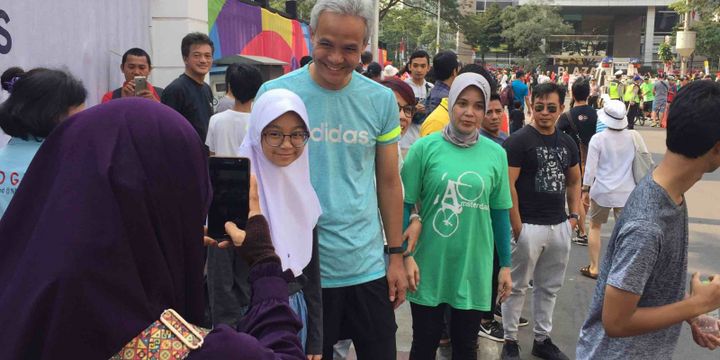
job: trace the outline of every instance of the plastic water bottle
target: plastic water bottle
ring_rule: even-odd
[[[706,314],[706,316],[699,317],[696,323],[701,332],[708,334],[712,334],[720,337],[720,328],[718,316],[717,311],[713,311],[710,313]]]
[[[720,336],[720,309],[716,309],[707,313],[706,316],[699,317],[696,323],[701,332],[718,336]],[[710,282],[706,280],[701,283],[706,284]]]

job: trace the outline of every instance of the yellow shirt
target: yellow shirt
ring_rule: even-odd
[[[432,113],[428,115],[424,122],[422,123],[420,131],[420,138],[431,134],[435,132],[440,131],[449,123],[448,102],[448,98],[443,98],[440,104],[436,107]]]

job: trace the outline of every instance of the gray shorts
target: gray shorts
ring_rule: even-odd
[[[601,224],[606,224],[609,217],[610,210],[612,209],[616,220],[618,219],[623,209],[622,207],[618,208],[613,208],[601,206],[591,199],[590,209],[587,215],[592,223]]]

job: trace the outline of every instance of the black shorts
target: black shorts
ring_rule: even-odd
[[[643,103],[643,111],[646,112],[651,112],[653,109],[653,101],[647,101]]]
[[[338,340],[349,339],[353,341],[359,360],[369,359],[388,360],[396,358],[396,349],[395,336],[397,328],[393,306],[389,299],[388,292],[388,284],[385,276],[376,280],[357,285],[337,288],[322,288],[323,302],[323,358],[332,359],[332,347]]]

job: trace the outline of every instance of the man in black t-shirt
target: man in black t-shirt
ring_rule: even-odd
[[[587,101],[590,91],[590,87],[587,81],[583,80],[578,80],[573,84],[572,91],[572,96],[574,100],[574,107],[568,112],[561,115],[557,123],[557,128],[571,137],[577,143],[580,150],[581,160],[581,164],[585,164],[585,158],[590,140],[596,131],[597,119],[597,112],[589,105]]]
[[[580,181],[579,158],[577,145],[570,136],[556,130],[555,124],[564,107],[565,89],[554,83],[545,83],[535,87],[532,92],[532,123],[511,135],[503,145],[507,152],[513,208],[510,213],[513,236],[512,263],[513,290],[510,296],[502,305],[502,316],[505,335],[505,344],[502,351],[502,359],[519,359],[519,348],[517,343],[518,323],[523,307],[525,294],[530,280],[534,281],[533,297],[534,339],[532,354],[544,359],[569,359],[552,342],[550,338],[556,295],[562,286],[569,256],[571,232],[577,223],[580,203]],[[566,215],[564,203],[566,199],[571,215]]]
[[[161,102],[177,111],[186,118],[198,133],[204,144],[205,143],[210,118],[213,114],[213,97],[209,85],[204,82],[204,78],[210,70],[213,60],[214,44],[207,35],[200,33],[191,33],[182,38],[181,51],[185,65],[185,72],[165,88],[161,98]]]
[[[582,79],[575,82],[572,88],[572,94],[574,101],[574,107],[560,116],[556,128],[573,138],[577,144],[580,154],[580,162],[581,180],[584,173],[584,168],[586,161],[589,143],[592,136],[596,133],[597,117],[597,111],[587,103],[590,91],[590,86],[587,80]],[[582,205],[579,209],[579,221],[577,227],[577,237],[572,240],[579,245],[587,246],[588,240],[585,225],[586,209]]]

